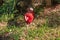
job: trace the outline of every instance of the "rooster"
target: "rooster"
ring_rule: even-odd
[[[33,8],[28,8],[26,14],[25,12],[24,18],[27,24],[30,24],[34,19],[34,13]]]

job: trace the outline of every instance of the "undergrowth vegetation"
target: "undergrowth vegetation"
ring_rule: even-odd
[[[45,15],[44,15],[43,11],[44,13],[44,8],[42,7],[36,8],[35,11],[36,12],[34,21],[32,23],[34,24],[30,24],[30,25],[27,30],[26,24],[24,20],[24,16],[22,15],[18,12],[17,11],[19,10],[15,9],[16,0],[4,0],[4,2],[0,7],[0,40],[60,40],[60,11],[55,12],[51,12],[48,17],[48,14],[47,16]],[[19,16],[14,16],[17,15]],[[15,15],[15,13],[16,13],[16,14]],[[43,19],[43,20],[42,21],[42,19]],[[3,27],[3,25],[4,25],[4,26]]]

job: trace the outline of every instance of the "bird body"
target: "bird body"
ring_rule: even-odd
[[[30,10],[26,12],[24,16],[24,18],[27,24],[30,24],[34,19],[34,12],[31,10]]]

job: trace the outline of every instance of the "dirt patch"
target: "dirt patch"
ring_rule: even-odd
[[[60,11],[60,4],[57,5],[52,7],[46,8],[45,6],[44,10],[44,14],[47,15],[48,15],[52,12],[56,12]]]
[[[7,23],[7,22],[0,22],[0,30],[4,29],[5,27],[6,29]]]

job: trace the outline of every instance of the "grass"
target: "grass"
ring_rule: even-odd
[[[38,19],[36,18],[36,20],[35,19],[33,23],[36,23],[35,25],[32,25],[32,24],[28,27],[28,30],[26,26],[25,23],[20,23],[20,24],[24,24],[24,25],[18,27],[18,26],[13,25],[13,26],[7,26],[8,24],[4,27],[3,26],[0,26],[0,40],[60,40],[60,26],[55,28],[54,27],[48,27],[47,24],[42,25],[42,26],[41,26],[39,21],[40,19]],[[3,13],[0,15],[0,24],[1,22],[7,22],[8,23],[8,21],[14,18],[14,12],[15,10],[14,10],[14,6],[12,6],[12,4],[10,4],[12,0],[6,0],[6,3],[0,7],[0,13]],[[17,20],[19,20],[18,22],[20,21],[20,22],[23,22],[25,20],[23,19],[23,15],[20,15],[17,19]],[[38,13],[39,12],[39,10],[41,10],[42,11],[43,9],[42,10],[41,9],[38,9],[36,11]],[[7,3],[9,3],[8,5]],[[9,8],[10,10],[8,10]],[[39,14],[37,14],[38,16]],[[21,19],[22,21],[20,21]],[[1,27],[3,28],[1,29]],[[5,24],[2,24],[5,25]],[[37,23],[39,23],[37,24]],[[8,7],[8,8],[7,7]],[[9,13],[9,14],[8,13]],[[35,26],[36,25],[36,26]]]
[[[25,39],[23,40],[37,40],[35,39],[40,40],[48,40],[46,39],[51,40],[59,40],[60,38],[60,29],[56,28],[51,28],[44,26],[38,28],[33,30],[29,29],[26,29],[26,27],[21,27],[11,26],[10,28],[2,29],[4,30],[0,31],[0,36],[1,34],[7,36],[5,35],[9,36],[10,38],[11,40],[11,38],[15,40],[21,39],[21,40]],[[6,33],[7,33],[8,34],[6,34]],[[8,37],[8,39],[9,39],[9,38]]]

